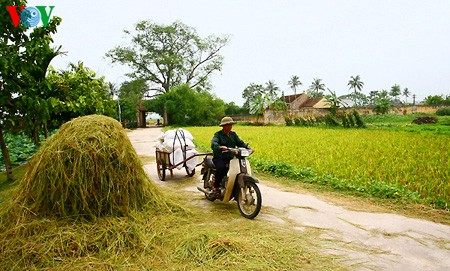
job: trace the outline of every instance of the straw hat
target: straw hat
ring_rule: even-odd
[[[224,117],[221,119],[220,126],[223,126],[229,124],[234,124],[237,122],[233,121],[234,120],[230,117]]]

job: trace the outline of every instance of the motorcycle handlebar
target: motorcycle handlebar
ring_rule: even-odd
[[[252,148],[246,147],[248,148],[233,148],[227,147],[227,149],[223,150],[222,149],[222,153],[226,152],[230,152],[234,155],[236,155],[240,154],[241,150],[241,149],[245,149],[249,151],[249,155],[253,153],[254,152]]]

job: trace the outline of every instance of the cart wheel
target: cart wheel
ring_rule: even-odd
[[[191,170],[187,167],[185,167],[187,175],[190,177],[192,177],[195,173],[195,168]]]
[[[164,181],[165,179],[165,164],[161,163],[161,162],[158,158],[157,163],[157,168],[158,176],[161,181]]]

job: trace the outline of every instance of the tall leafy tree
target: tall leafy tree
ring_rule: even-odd
[[[427,105],[433,106],[440,105],[444,105],[449,106],[450,104],[450,95],[446,95],[444,98],[444,95],[428,95],[424,100],[424,104]]]
[[[390,93],[389,93],[391,97],[393,97],[394,100],[398,100],[398,96],[402,95],[401,94],[401,87],[397,84],[395,84],[395,85],[391,87]]]
[[[360,76],[358,75],[355,76],[351,76],[349,81],[347,85],[349,86],[349,89],[353,89],[353,94],[354,92],[353,98],[354,96],[354,102],[356,106],[357,102],[358,93],[360,93],[364,85],[364,83],[360,80]]]
[[[323,91],[325,90],[325,85],[326,84],[322,83],[322,79],[318,78],[314,78],[311,84],[307,93],[309,97],[316,98],[323,97],[324,95]]]
[[[113,117],[116,115],[115,104],[111,97],[111,90],[109,85],[105,82],[103,77],[98,78],[95,72],[84,66],[81,61],[76,64],[70,63],[68,69],[58,71],[50,69],[47,76],[47,80],[51,90],[49,93],[51,123],[52,127],[58,127],[63,123],[75,117],[92,114],[101,114]]]
[[[225,103],[225,114],[229,116],[230,115],[244,114],[248,114],[249,113],[248,109],[246,109],[243,107],[237,105],[233,102],[229,102],[231,103]]]
[[[3,137],[5,131],[14,131],[31,130],[35,137],[40,129],[45,126],[49,118],[48,107],[48,99],[44,96],[48,89],[48,85],[45,80],[47,69],[52,59],[60,53],[59,48],[50,47],[52,40],[51,35],[56,33],[56,29],[62,20],[55,16],[46,25],[29,29],[21,23],[14,25],[6,6],[26,6],[26,1],[10,1],[0,0],[0,25],[2,29],[0,35],[0,144],[5,162],[8,179],[13,179],[8,150]],[[20,7],[17,11],[20,17]]]
[[[302,83],[299,78],[299,76],[295,75],[293,75],[288,82],[288,86],[294,91],[294,95],[296,95],[296,91],[298,87],[302,85]]]
[[[388,113],[392,106],[391,100],[390,100],[388,91],[387,90],[383,90],[379,92],[378,92],[377,96],[375,99],[375,104],[373,108],[373,111],[377,114],[384,114]]]
[[[214,97],[214,96],[207,91],[199,89],[194,90],[185,84],[175,88],[172,90],[151,100],[147,100],[143,101],[143,105],[148,109],[157,113],[161,114],[165,105],[168,113],[169,120],[172,124],[181,125],[195,125],[199,126],[208,125],[217,125],[217,120],[225,115],[225,105],[223,101]]]
[[[122,107],[119,112],[121,115],[121,120],[127,123],[137,123],[137,118],[138,108],[141,104],[145,94],[148,90],[148,86],[145,80],[140,79],[136,79],[129,82],[127,81],[120,85],[118,89],[118,104]]]
[[[184,24],[178,21],[168,25],[161,25],[147,21],[142,21],[136,25],[134,33],[127,30],[123,31],[132,39],[128,46],[118,46],[106,53],[106,56],[114,63],[119,63],[127,65],[133,70],[128,76],[134,79],[142,79],[146,81],[149,86],[150,98],[168,92],[174,87],[186,84],[192,88],[200,87],[205,88],[209,87],[209,77],[215,71],[221,70],[223,63],[223,57],[219,54],[221,49],[228,43],[228,37],[223,37],[209,36],[203,39],[197,34],[195,29]],[[165,112],[163,115],[165,125],[167,123],[167,116]]]
[[[248,110],[250,109],[250,101],[251,101],[257,97],[263,95],[265,92],[263,85],[254,83],[250,83],[250,85],[246,87],[243,91],[242,96],[245,100],[243,107]]]

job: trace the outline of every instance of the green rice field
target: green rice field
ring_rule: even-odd
[[[449,135],[411,133],[407,132],[365,129],[334,129],[278,126],[246,126],[234,125],[233,130],[255,150],[253,157],[257,168],[271,168],[282,167],[287,176],[297,176],[294,172],[313,172],[304,176],[303,180],[314,179],[323,184],[336,183],[335,187],[371,194],[382,197],[391,198],[406,196],[416,201],[433,205],[439,208],[448,209],[450,199],[450,139]],[[210,149],[210,141],[215,131],[220,131],[220,127],[189,127],[199,148]]]

